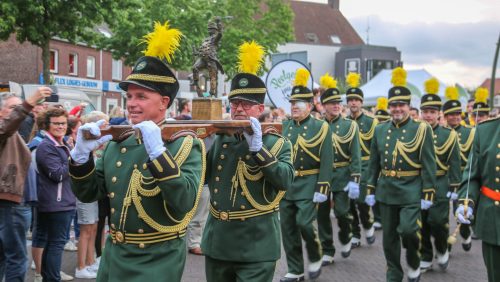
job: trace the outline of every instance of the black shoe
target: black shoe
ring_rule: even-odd
[[[469,252],[471,249],[471,245],[473,244],[469,243],[462,243],[462,247],[464,251]]]
[[[365,238],[367,239],[366,240],[368,244],[368,245],[372,245],[375,241],[376,240],[376,236],[374,235],[370,237]]]
[[[334,264],[334,260],[333,259],[330,261],[326,260],[322,260],[322,267],[325,266],[332,265]]]
[[[445,263],[441,264],[438,263],[438,265],[442,271],[444,271],[448,268],[449,262],[449,258]]]
[[[408,278],[408,282],[419,282],[420,281],[420,277],[421,275],[416,276],[418,277],[412,278]]]
[[[321,267],[320,269],[314,272],[309,272],[309,279],[313,280],[319,277],[321,273]]]
[[[360,247],[361,243],[359,242],[354,242],[356,243],[351,243],[351,247],[352,249]]]
[[[351,250],[347,251],[349,252],[341,252],[341,256],[344,258],[348,258],[350,256],[351,252]]]
[[[280,282],[294,282],[305,281],[305,280],[304,276],[300,276],[302,277],[294,278],[282,277],[280,280]]]

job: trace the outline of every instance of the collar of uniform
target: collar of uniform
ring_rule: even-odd
[[[363,111],[361,111],[360,115],[356,117],[353,117],[351,114],[351,118],[352,120],[356,120],[357,121],[359,119],[364,115]]]
[[[439,127],[440,126],[439,123],[440,122],[436,123],[436,125],[434,126],[432,126],[433,131],[436,131]]]
[[[339,120],[339,119],[341,115],[339,114],[336,118],[335,116],[332,120],[328,120],[325,116],[325,120],[330,124],[334,123]]]
[[[311,115],[307,115],[303,120],[299,121],[293,120],[296,125],[300,126],[302,124],[306,123],[311,117]]]
[[[461,125],[460,123],[455,127],[452,128],[456,131],[458,131],[460,129]]]
[[[393,126],[396,126],[394,127],[399,128],[405,126],[411,119],[409,115],[407,115],[401,122],[397,123],[394,122],[394,120],[392,120]]]

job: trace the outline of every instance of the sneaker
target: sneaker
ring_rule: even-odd
[[[66,251],[77,251],[78,249],[78,248],[73,241],[69,240],[71,241],[69,241],[65,244],[64,249]]]
[[[350,243],[343,245],[341,245],[341,256],[344,258],[348,258],[350,256],[351,252],[351,248],[354,243],[348,244]],[[354,239],[356,238],[351,238]]]
[[[373,223],[373,228],[374,226],[375,230],[381,230],[382,228],[382,226],[380,222],[376,221]]]
[[[33,271],[34,269],[35,271],[36,267],[34,260],[32,260],[30,267]]]
[[[43,282],[43,278],[41,274],[37,273],[35,273],[34,278],[34,282]]]
[[[96,260],[93,265],[88,266],[89,270],[93,271],[93,272],[97,273],[99,268],[100,262],[101,261]]]
[[[332,264],[334,264],[334,258],[331,256],[327,255],[323,255],[322,260],[322,266],[326,266]]]
[[[444,271],[448,268],[449,262],[449,252],[447,251],[443,254],[437,254],[437,261],[439,266],[442,271]]]
[[[420,279],[420,274],[421,276],[420,269],[421,268],[418,268],[415,270],[410,267],[408,269],[408,274],[407,272],[408,278],[408,282],[418,282]]]
[[[467,252],[471,250],[471,247],[472,237],[470,236],[462,242],[462,246],[464,250],[465,251]]]
[[[308,266],[308,271],[309,277],[312,281],[313,280],[319,277],[321,273],[322,260],[318,260],[320,261],[308,263],[310,264]]]
[[[365,234],[366,240],[369,245],[372,245],[375,241],[376,238],[374,232],[375,234],[375,228],[373,225],[370,229],[366,230],[365,229]]]
[[[420,269],[421,273],[424,273],[432,269],[432,262],[425,261],[421,261],[420,264]]]
[[[304,281],[305,279],[304,274],[297,274],[287,273],[285,276],[280,279],[280,282],[295,282]]]
[[[76,278],[85,279],[95,279],[97,276],[97,274],[91,270],[90,271],[89,267],[85,267],[79,270],[78,267],[75,271],[75,276]]]
[[[74,277],[65,273],[66,272],[60,271],[61,282],[62,281],[70,281],[74,280]]]

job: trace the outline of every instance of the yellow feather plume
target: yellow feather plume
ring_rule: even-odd
[[[398,67],[393,70],[392,75],[391,83],[395,86],[406,86],[406,83],[407,73],[403,68],[399,67]]]
[[[439,81],[435,78],[433,77],[425,81],[425,92],[428,94],[437,94],[439,90]]]
[[[487,88],[485,88],[481,87],[477,89],[475,93],[475,102],[478,103],[487,103],[487,99],[488,99],[489,92]]]
[[[328,74],[330,73],[327,73],[321,77],[320,80],[320,85],[325,89],[336,88],[337,86],[337,82],[333,77]]]
[[[155,22],[154,27],[154,31],[144,36],[141,43],[147,43],[147,47],[144,53],[147,56],[151,56],[156,57],[160,59],[166,59],[168,63],[171,63],[173,57],[173,53],[177,50],[180,45],[180,40],[183,34],[177,29],[169,28],[169,23],[167,20],[163,25],[159,22]]]
[[[376,108],[379,110],[383,110],[387,111],[388,105],[388,99],[385,97],[379,97],[377,100],[377,104]]]
[[[360,74],[356,73],[354,73],[350,72],[347,76],[346,79],[346,83],[352,88],[354,88],[359,87],[360,83],[360,78],[361,78]]]
[[[244,42],[239,48],[239,62],[238,66],[240,72],[253,74],[256,75],[260,68],[264,60],[264,56],[265,52],[263,47],[254,41],[250,42]]]
[[[445,96],[447,99],[448,100],[458,100],[459,96],[458,88],[450,86],[452,87],[447,87],[445,91]]]
[[[304,68],[299,68],[296,72],[294,83],[294,86],[301,86],[306,87],[310,76],[310,74],[308,70]]]

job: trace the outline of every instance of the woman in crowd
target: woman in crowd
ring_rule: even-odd
[[[50,108],[43,113],[45,136],[38,146],[36,153],[36,163],[38,171],[38,205],[36,225],[36,234],[34,240],[38,243],[38,247],[43,248],[41,273],[44,281],[61,281],[60,273],[63,249],[67,239],[67,233],[76,204],[76,199],[71,189],[68,164],[69,152],[68,144],[63,140],[67,130],[68,115],[65,110],[57,108]]]

